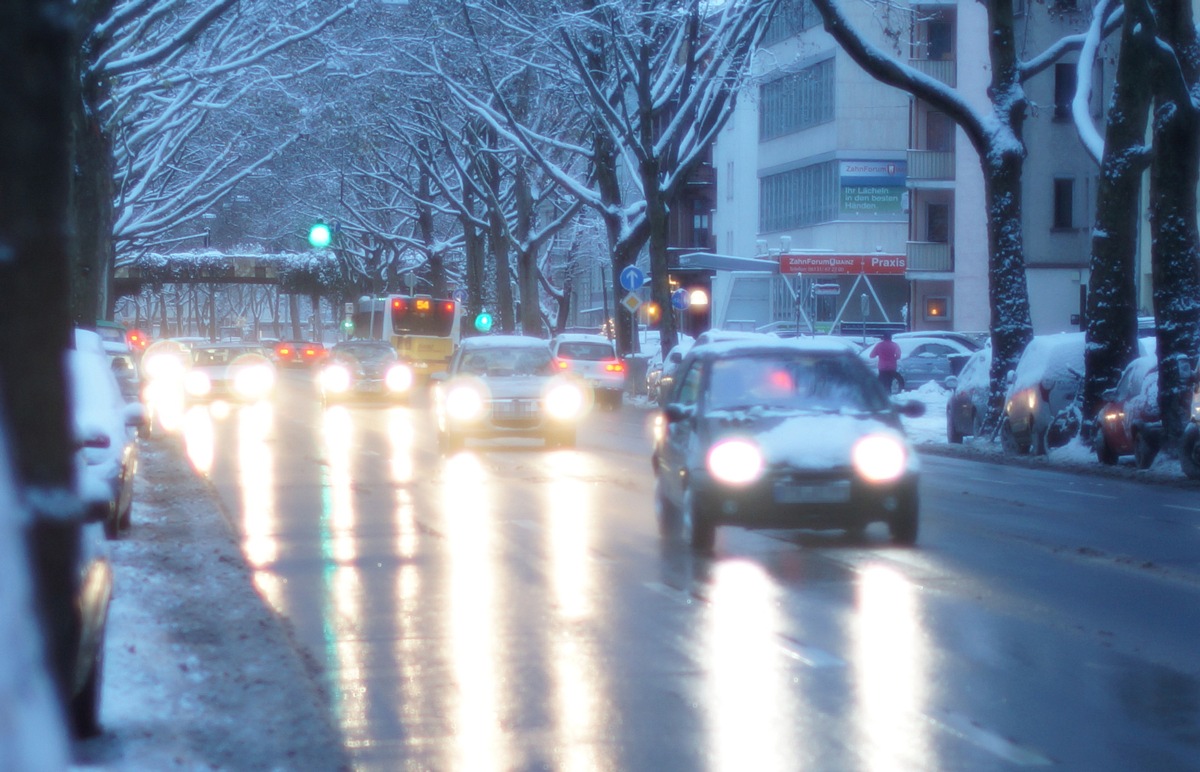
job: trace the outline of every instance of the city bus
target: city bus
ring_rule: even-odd
[[[461,324],[458,303],[449,298],[434,298],[428,295],[393,295],[382,297],[361,299],[356,305],[352,319],[354,324],[354,337],[388,341],[398,352],[400,359],[410,364],[418,378],[426,379],[433,373],[445,370],[459,340]]]

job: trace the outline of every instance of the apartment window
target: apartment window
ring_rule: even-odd
[[[838,182],[836,164],[832,162],[825,162],[795,169],[762,178],[760,182],[760,232],[770,232],[811,225],[835,220],[837,210]]]
[[[697,199],[692,201],[692,246],[703,247],[708,247],[711,231],[711,214],[707,202]]]
[[[932,20],[927,23],[928,42],[927,47],[927,59],[937,61],[945,61],[953,59],[953,26],[950,21],[942,20]]]
[[[762,45],[767,46],[772,45],[813,27],[821,23],[821,18],[811,0],[782,0],[779,5],[764,34]]]
[[[940,243],[949,243],[949,224],[950,220],[949,213],[949,205],[945,203],[928,203],[926,209],[926,237],[929,242]]]
[[[949,319],[949,297],[925,297],[924,304],[924,315],[926,321],[944,321]]]
[[[1069,120],[1071,115],[1071,106],[1076,90],[1076,64],[1070,63],[1057,63],[1055,67],[1055,89],[1054,116],[1055,120]]]
[[[834,60],[830,58],[795,73],[789,74],[763,85],[760,91],[760,140],[765,141],[833,120],[835,92],[834,81]]]
[[[1074,178],[1060,178],[1054,180],[1053,228],[1057,230],[1074,228],[1073,216],[1074,202]]]
[[[949,116],[942,112],[930,111],[926,118],[926,136],[924,149],[932,151],[947,152],[954,150],[955,123]]]

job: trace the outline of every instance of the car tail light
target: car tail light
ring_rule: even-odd
[[[625,364],[620,361],[614,361],[605,364],[605,371],[610,372],[620,373],[625,371]]]
[[[569,362],[563,359],[556,359],[555,362],[556,367],[561,370],[567,370],[569,367]]]
[[[277,355],[283,357],[291,355],[291,350],[285,346],[277,349]]]
[[[314,357],[318,355],[317,349],[313,348],[307,348],[304,352],[304,357]]]

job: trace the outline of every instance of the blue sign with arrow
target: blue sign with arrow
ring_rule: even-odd
[[[641,288],[645,282],[645,273],[635,265],[630,265],[621,270],[619,277],[621,287],[628,291],[634,291]]]

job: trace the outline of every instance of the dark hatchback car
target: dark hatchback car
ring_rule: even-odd
[[[663,537],[685,539],[699,552],[712,550],[717,526],[788,529],[841,529],[857,537],[872,522],[887,523],[893,542],[910,545],[917,537],[919,515],[918,460],[904,433],[900,415],[919,416],[925,409],[921,402],[894,403],[868,365],[842,345],[816,340],[732,341],[694,346],[683,361],[656,427],[652,462],[656,478],[656,506]]]
[[[1117,386],[1103,394],[1105,402],[1097,414],[1093,443],[1098,460],[1105,464],[1116,464],[1121,455],[1133,455],[1137,468],[1146,469],[1152,465],[1160,447],[1162,432],[1162,423],[1158,400],[1158,363],[1156,354],[1148,354],[1133,360],[1124,370]]]

